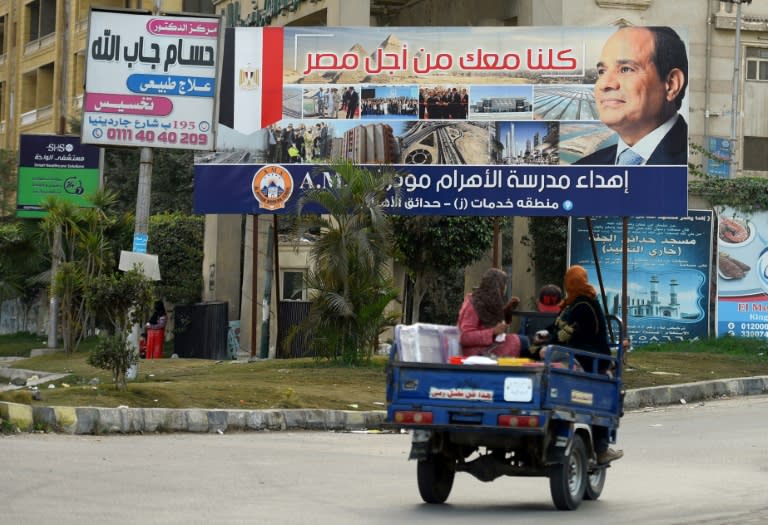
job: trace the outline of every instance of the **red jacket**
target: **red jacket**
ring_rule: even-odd
[[[466,295],[459,313],[457,324],[460,334],[460,342],[464,356],[493,354],[497,356],[516,357],[520,355],[520,340],[518,335],[507,333],[504,341],[497,343],[494,339],[493,327],[486,327],[482,325],[472,302],[471,293]]]

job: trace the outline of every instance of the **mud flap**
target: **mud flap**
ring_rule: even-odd
[[[432,436],[432,432],[425,430],[413,430],[411,448],[408,460],[414,460],[421,461],[426,459],[428,455],[430,444],[430,440]]]

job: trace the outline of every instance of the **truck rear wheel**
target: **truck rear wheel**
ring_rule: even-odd
[[[449,461],[443,454],[429,454],[426,459],[418,461],[417,468],[417,477],[419,492],[424,502],[432,504],[441,504],[446,501],[451,491],[455,475],[455,471],[451,466]]]
[[[600,468],[588,474],[584,497],[585,500],[597,500],[600,496],[605,483],[607,472],[607,468]]]
[[[582,437],[578,434],[573,437],[573,442],[569,453],[563,457],[561,463],[552,467],[549,477],[551,494],[553,502],[558,510],[575,510],[580,504],[584,496],[588,481],[586,448]]]

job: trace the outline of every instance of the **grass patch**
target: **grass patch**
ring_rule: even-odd
[[[656,352],[673,353],[677,352],[698,354],[703,353],[742,357],[746,359],[759,361],[764,360],[768,361],[768,341],[760,339],[732,337],[703,339],[694,341],[684,341],[662,344],[651,344],[640,347],[637,351],[643,353],[651,353]]]
[[[652,344],[643,346],[627,355],[627,365],[625,369],[624,382],[627,388],[636,388],[684,383],[708,380],[768,375],[768,342],[761,339],[730,337],[723,337],[663,344]]]
[[[6,334],[0,335],[0,356],[9,357],[29,357],[31,350],[35,348],[45,348],[47,344],[45,337],[29,333],[22,332],[14,334]]]
[[[351,367],[332,362],[309,359],[265,360],[251,363],[194,359],[141,360],[136,381],[129,382],[127,391],[119,391],[112,385],[110,372],[91,367],[85,360],[94,341],[88,341],[79,351],[68,354],[62,352],[15,361],[11,366],[44,372],[65,373],[66,377],[53,383],[55,388],[40,385],[40,400],[30,400],[29,391],[24,389],[0,393],[0,400],[45,406],[65,406],[198,408],[255,409],[278,408],[317,408],[355,410],[384,410],[386,382],[386,357],[378,356],[365,366]],[[768,375],[768,343],[762,339],[721,338],[689,342],[644,346],[627,355],[623,378],[626,389],[685,383],[703,380]],[[4,355],[6,345],[12,344],[6,335],[0,338],[0,355]],[[89,384],[96,377],[100,384]],[[36,345],[40,338],[32,338]]]

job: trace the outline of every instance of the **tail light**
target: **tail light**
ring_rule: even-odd
[[[539,420],[539,416],[535,415],[499,415],[497,424],[500,426],[518,428],[536,428],[540,426]]]
[[[433,423],[433,416],[432,412],[412,411],[395,411],[394,418],[395,423],[429,424]]]

